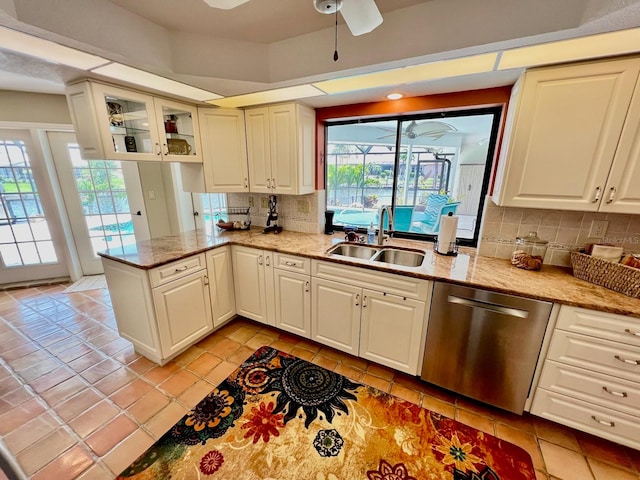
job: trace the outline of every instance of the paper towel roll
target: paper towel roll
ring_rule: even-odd
[[[437,239],[438,241],[438,245],[437,252],[443,254],[447,254],[453,252],[456,239],[458,220],[458,216],[452,215],[442,215],[440,221],[440,225]]]

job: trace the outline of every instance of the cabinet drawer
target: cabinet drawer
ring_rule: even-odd
[[[640,319],[636,318],[594,311],[576,307],[562,306],[558,318],[556,328],[563,330],[570,331],[613,341],[617,341],[631,345],[640,346]]]
[[[574,367],[547,360],[544,365],[538,386],[543,389],[562,394],[596,404],[601,406],[632,415],[640,416],[640,384]]]
[[[199,270],[206,268],[206,262],[204,253],[184,258],[159,267],[153,269],[149,271],[151,286],[156,287],[190,274]]]
[[[317,261],[312,261],[312,275],[316,277],[332,280],[378,291],[385,293],[426,301],[429,289],[429,281],[420,279],[362,268],[347,266],[329,262]]]
[[[531,410],[532,414],[587,432],[636,449],[640,449],[640,418],[624,414],[539,388],[536,391]]]
[[[307,258],[291,255],[279,253],[275,253],[274,260],[274,267],[280,269],[309,275],[311,271],[311,260]]]
[[[618,343],[555,329],[547,357],[552,360],[606,374],[636,382],[640,382],[640,348]]]

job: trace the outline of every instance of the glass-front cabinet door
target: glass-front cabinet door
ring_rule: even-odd
[[[197,109],[189,105],[164,99],[154,98],[156,116],[161,144],[162,154],[166,161],[203,163],[200,149],[200,142],[199,127],[197,119]]]
[[[108,159],[116,160],[157,161],[161,160],[162,153],[155,116],[154,101],[152,96],[114,87],[94,83],[94,91],[97,118],[105,152]]]

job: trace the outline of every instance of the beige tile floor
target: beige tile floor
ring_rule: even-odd
[[[237,319],[192,347],[167,365],[160,367],[135,353],[130,343],[118,337],[107,289],[67,294],[62,293],[67,284],[0,291],[0,435],[27,475],[38,480],[111,479],[147,448],[258,347],[267,344],[460,421],[521,446],[531,454],[538,480],[640,480],[640,452],[528,415],[518,416],[491,408],[428,385],[414,378],[244,319]]]

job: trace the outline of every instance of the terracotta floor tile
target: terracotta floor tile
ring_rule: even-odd
[[[240,343],[226,338],[218,342],[215,346],[210,352],[222,358],[226,358],[230,355],[236,352],[241,345]]]
[[[581,448],[576,437],[573,429],[561,425],[542,418],[533,417],[533,421],[537,437],[572,450],[579,452],[581,452]]]
[[[333,370],[338,366],[338,362],[325,356],[320,354],[316,354],[311,361],[317,365],[329,370]]]
[[[139,377],[136,374],[128,368],[122,367],[109,374],[102,379],[95,383],[95,388],[105,395],[109,395],[119,389],[130,383]]]
[[[378,377],[370,375],[365,373],[360,381],[365,384],[373,387],[384,392],[389,392],[391,385],[391,383]]]
[[[206,352],[206,350],[196,345],[194,345],[173,359],[173,362],[183,367],[187,365],[197,359],[201,355]]]
[[[617,465],[626,468],[631,468],[632,465],[625,451],[616,444],[607,440],[585,433],[579,432],[577,435],[578,441],[584,453],[588,456],[604,462]]]
[[[205,376],[205,379],[212,383],[215,387],[230,375],[238,366],[230,363],[226,361],[223,361],[210,372]]]
[[[537,469],[545,470],[545,463],[540,450],[536,436],[531,433],[512,427],[500,423],[496,423],[496,435],[497,437],[515,444],[519,446],[529,453],[532,459],[534,467]]]
[[[421,406],[426,409],[439,414],[445,416],[449,418],[455,418],[455,408],[454,404],[426,395],[423,395],[422,398]]]
[[[198,377],[189,371],[181,370],[159,385],[159,388],[174,397],[178,397],[182,393],[188,388],[198,381]]]
[[[30,386],[38,393],[41,393],[53,387],[74,376],[75,376],[75,372],[67,367],[60,367],[30,382]]]
[[[398,384],[393,383],[391,387],[390,393],[395,396],[408,401],[415,404],[420,405],[421,399],[421,395],[413,390]]]
[[[19,453],[16,457],[24,472],[28,475],[33,474],[65,452],[71,447],[76,444],[76,440],[63,428],[59,428],[44,437],[30,444],[28,448]]]
[[[141,375],[148,371],[157,366],[154,362],[151,361],[144,357],[140,357],[129,364],[129,368],[135,372]]]
[[[535,433],[534,420],[535,417],[525,412],[521,416],[514,413],[498,409],[494,409],[494,417],[497,422],[506,424],[511,426],[531,433]]]
[[[178,399],[186,408],[191,409],[213,390],[214,386],[206,380],[201,380],[196,383],[190,387],[179,396]]]
[[[100,346],[99,350],[105,354],[108,355],[117,360],[121,361],[115,357],[116,354],[124,350],[129,350],[133,351],[132,345],[127,339],[121,338],[116,335],[116,339],[104,345]]]
[[[73,480],[86,470],[93,465],[94,461],[90,452],[83,446],[77,445],[58,457],[52,462],[39,471],[33,476],[33,480]]]
[[[177,402],[173,401],[151,418],[145,425],[147,429],[157,440],[185,415],[189,410]]]
[[[93,367],[103,361],[106,358],[99,352],[93,350],[80,357],[68,363],[69,366],[77,372],[79,373],[84,371],[91,367]]]
[[[127,410],[132,417],[139,423],[144,423],[170,403],[171,399],[166,395],[154,389],[141,398],[128,408]]]
[[[297,346],[294,346],[291,351],[291,354],[295,355],[295,356],[304,360],[311,361],[316,354],[306,349],[301,348]]]
[[[460,396],[456,398],[456,407],[462,409],[475,413],[475,414],[493,419],[495,414],[495,408],[465,397]]]
[[[81,391],[87,388],[88,385],[81,377],[77,376],[69,379],[42,393],[41,396],[50,406],[54,406],[66,400]]]
[[[82,377],[89,382],[93,384],[100,380],[109,374],[121,367],[119,363],[114,361],[110,359],[106,359],[85,370],[81,373]]]
[[[374,376],[381,378],[388,381],[392,381],[394,379],[395,373],[392,369],[373,363],[369,363],[367,367],[367,373]]]
[[[348,355],[342,361],[343,364],[362,371],[366,371],[370,362],[364,359]]]
[[[152,385],[142,379],[138,378],[110,396],[111,400],[122,409],[125,409],[150,391],[153,387]]]
[[[578,453],[560,446],[541,440],[540,446],[546,467],[547,472],[551,475],[564,480],[578,479],[587,480],[595,480],[584,456]]]
[[[55,410],[62,420],[68,422],[84,412],[97,403],[103,398],[98,392],[90,388],[86,388],[73,396],[55,406]]]
[[[137,430],[137,426],[130,418],[123,414],[113,419],[107,424],[85,439],[88,446],[99,456],[103,456],[130,434]]]
[[[263,346],[269,346],[274,340],[275,342],[276,337],[272,337],[261,333],[256,333],[255,335],[245,342],[245,345],[250,348],[257,349]]]
[[[31,390],[21,385],[20,387],[6,394],[2,398],[2,400],[6,406],[10,409],[20,405],[32,399],[33,397]],[[6,409],[0,409],[0,414],[6,413]]]
[[[180,366],[172,362],[170,362],[163,366],[156,366],[150,370],[146,372],[143,376],[149,380],[153,384],[157,385],[161,383],[171,376],[179,370],[180,370]]]
[[[95,464],[77,478],[76,480],[113,480],[114,475],[101,461],[99,464]]]
[[[588,463],[594,476],[595,480],[638,480],[638,476],[630,471],[621,469],[611,465],[601,462],[592,458],[588,458]]]
[[[19,359],[29,354],[39,350],[39,347],[34,344],[29,343],[29,344],[24,345],[17,347],[2,354],[3,359],[8,362]]]
[[[107,401],[101,401],[96,404],[74,419],[68,422],[69,426],[83,439],[99,428],[118,415],[120,410]]]
[[[53,357],[42,360],[38,360],[28,368],[15,371],[28,383],[54,370],[63,366],[62,362]]]
[[[29,421],[43,413],[47,408],[39,398],[33,398],[19,405],[0,416],[0,436],[4,436],[23,427]]]
[[[354,381],[359,382],[362,378],[364,374],[362,371],[347,365],[343,364],[339,364],[334,371]]]
[[[66,363],[69,363],[89,353],[94,351],[91,347],[83,343],[80,343],[56,354],[55,354],[58,359]]]
[[[213,350],[218,343],[222,341],[226,337],[220,335],[216,332],[206,337],[195,345],[205,350],[209,351]]]
[[[295,347],[304,349],[310,351],[314,353],[318,353],[321,349],[321,345],[313,341],[305,339],[302,339],[295,344]],[[259,333],[255,336],[260,335],[265,335],[263,334]]]
[[[476,429],[490,434],[495,436],[495,425],[492,418],[475,413],[465,409],[457,408],[456,411],[456,415],[455,419],[462,423],[471,426]]]
[[[138,359],[143,358],[136,351],[135,353],[134,347],[130,344],[126,347],[118,351],[112,355],[113,359],[118,361],[124,365],[128,365]]]
[[[198,357],[186,366],[186,368],[194,373],[199,376],[204,376],[208,373],[219,364],[222,360],[218,357],[208,352],[204,352],[203,354]]]
[[[287,353],[291,353],[291,351],[294,347],[294,345],[290,343],[278,339],[278,340],[273,341],[270,346],[280,351]]]
[[[44,412],[26,423],[20,428],[6,435],[3,439],[5,444],[14,455],[22,451],[32,445],[40,439],[59,428],[60,424],[54,416],[48,412]]]
[[[146,432],[142,430],[136,430],[121,443],[114,448],[106,455],[102,459],[104,463],[111,471],[115,476],[120,473],[153,444],[155,440]]]
[[[231,333],[226,337],[241,344],[243,344],[253,337],[257,333],[258,329],[254,327],[247,326],[243,326]]]
[[[18,379],[13,376],[9,376],[0,380],[0,396],[3,396],[8,393],[20,387],[22,384]]]
[[[226,360],[231,363],[235,363],[239,365],[245,361],[249,357],[256,351],[252,349],[243,345],[238,348],[237,350],[226,357]]]

